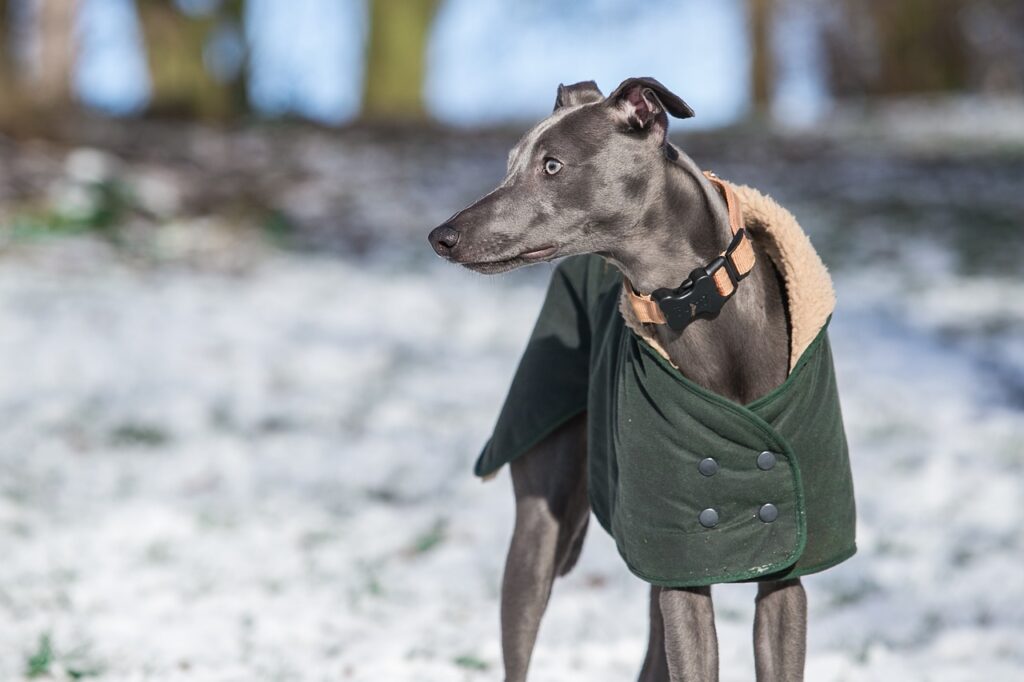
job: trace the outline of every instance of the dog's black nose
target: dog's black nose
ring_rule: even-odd
[[[461,234],[447,223],[432,230],[428,237],[429,241],[437,254],[443,257],[447,257],[458,242]]]

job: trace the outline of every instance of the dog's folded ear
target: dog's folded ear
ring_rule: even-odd
[[[569,85],[560,84],[558,87],[554,109],[556,111],[561,108],[568,106],[573,106],[597,102],[603,100],[603,95],[597,85],[594,81],[585,81]]]
[[[606,102],[621,114],[626,124],[637,130],[644,130],[659,126],[663,131],[667,130],[667,114],[683,119],[693,117],[695,112],[684,101],[655,79],[648,77],[627,78],[608,97]]]

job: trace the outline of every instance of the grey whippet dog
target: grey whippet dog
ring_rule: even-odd
[[[509,154],[506,179],[494,190],[432,231],[428,240],[439,255],[481,273],[498,273],[536,262],[577,254],[598,254],[616,265],[641,293],[678,286],[694,263],[707,262],[722,252],[732,236],[725,202],[694,162],[667,140],[668,114],[682,119],[694,115],[689,106],[653,78],[630,78],[605,98],[593,81],[559,87],[554,112],[526,133]],[[502,641],[506,680],[523,681],[555,577],[571,570],[579,554],[589,518],[586,476],[585,414],[569,423],[510,464],[516,504],[514,531],[504,573],[501,600]],[[657,337],[675,365],[698,384],[744,405],[784,382],[788,369],[788,334],[782,287],[775,269],[757,246],[759,264],[712,323],[690,326],[680,333],[660,324]],[[649,645],[639,680],[718,680],[718,647],[710,587],[671,589],[651,587]],[[806,642],[806,595],[799,579],[759,583],[753,626],[757,680],[802,680]]]

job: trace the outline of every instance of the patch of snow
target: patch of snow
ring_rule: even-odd
[[[50,635],[58,665],[93,667],[107,680],[487,680],[499,678],[498,597],[513,508],[507,471],[485,485],[469,469],[495,417],[543,294],[546,267],[513,276],[485,279],[439,263],[330,260],[269,252],[243,272],[135,267],[88,243],[64,240],[0,262],[0,353],[7,361],[0,382],[0,679],[20,679],[43,634]],[[832,336],[859,501],[859,554],[839,567],[807,579],[811,613],[808,679],[1013,680],[1024,666],[1024,575],[1021,571],[1024,418],[980,369],[975,355],[939,334],[943,307],[910,290],[918,318],[875,306],[866,278],[838,274],[839,301]],[[579,567],[556,586],[533,662],[533,681],[634,679],[646,644],[646,585],[628,573],[609,538],[593,523]],[[723,680],[753,679],[751,584],[715,588]],[[1003,286],[977,281],[983,294]]]

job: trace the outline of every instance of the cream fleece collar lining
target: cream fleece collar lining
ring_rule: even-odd
[[[835,306],[835,295],[831,279],[824,264],[792,214],[769,197],[750,187],[730,184],[742,208],[745,226],[754,242],[763,248],[782,276],[786,292],[790,317],[790,371],[794,367],[801,356],[822,329]],[[654,333],[654,326],[641,324],[634,312],[624,289],[618,306],[626,324],[661,355],[669,359]]]

